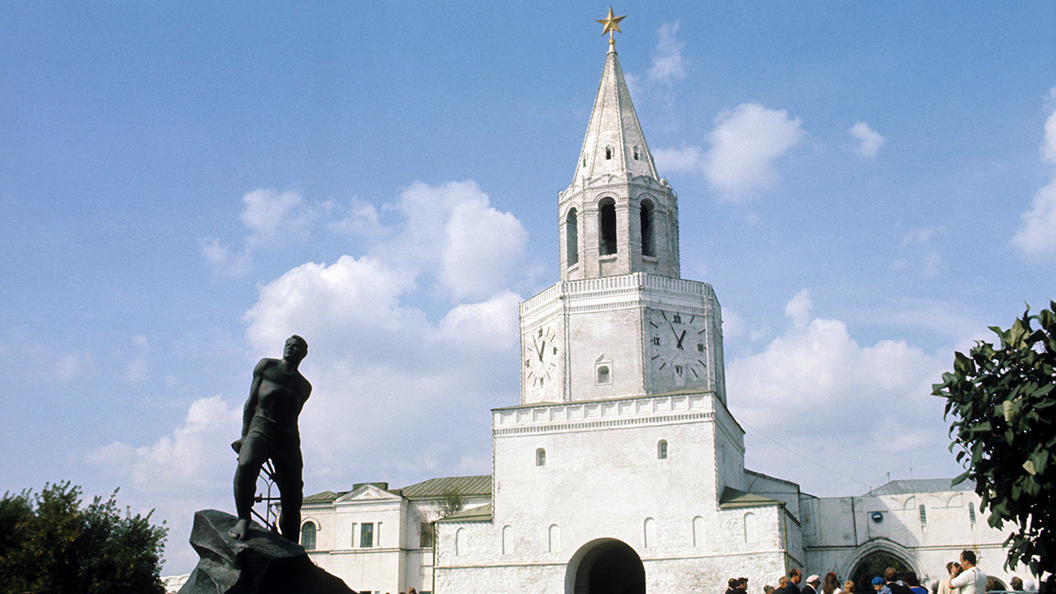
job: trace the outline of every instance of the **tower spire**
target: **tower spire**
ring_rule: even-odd
[[[612,39],[612,33],[620,32],[619,23],[625,16],[616,17],[610,6],[608,17],[598,21],[610,35],[610,46],[572,184],[558,196],[562,244],[561,252],[562,280],[573,280],[616,276],[641,272],[679,279],[677,197],[666,181],[660,179],[634,108]]]
[[[658,179],[652,157],[647,147],[614,47],[613,32],[621,32],[619,23],[626,15],[616,17],[610,5],[608,17],[597,21],[604,25],[604,32],[610,35],[610,46],[584,143],[576,178],[577,182],[607,174],[621,175],[628,178],[643,175]]]

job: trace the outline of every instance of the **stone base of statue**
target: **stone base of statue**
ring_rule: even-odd
[[[200,556],[199,562],[177,594],[357,594],[340,579],[314,565],[302,547],[252,522],[246,540],[235,540],[228,533],[237,521],[237,517],[215,510],[203,510],[195,513],[190,543]]]

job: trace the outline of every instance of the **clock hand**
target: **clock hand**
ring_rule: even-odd
[[[546,341],[544,340],[541,347],[537,349],[538,351],[538,357],[540,362],[542,362],[543,361],[544,351],[546,347]]]
[[[686,330],[683,330],[681,335],[677,337],[677,345],[676,345],[678,349],[683,349],[684,351],[682,344],[684,338],[686,334]]]

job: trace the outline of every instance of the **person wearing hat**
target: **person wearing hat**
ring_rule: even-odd
[[[876,576],[878,577],[874,577],[871,583],[875,591],[879,594],[891,594],[891,591],[883,577]]]
[[[813,574],[807,578],[805,587],[801,589],[802,594],[817,594],[817,589],[820,583],[820,576]]]

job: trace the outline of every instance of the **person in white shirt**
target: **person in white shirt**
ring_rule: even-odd
[[[965,550],[961,553],[960,560],[961,569],[959,571],[955,568],[953,574],[949,580],[950,589],[961,588],[960,594],[986,594],[987,576],[976,565],[976,556],[974,552],[970,550]]]

